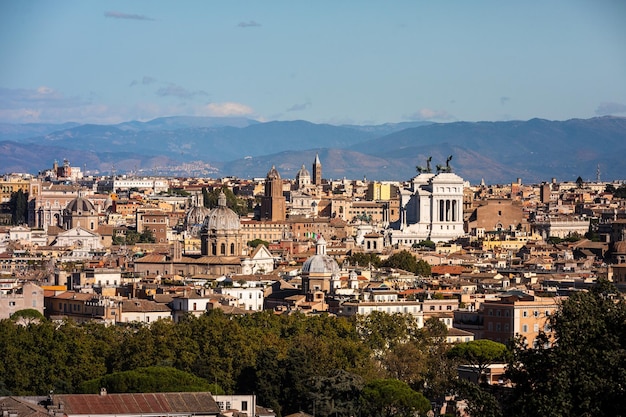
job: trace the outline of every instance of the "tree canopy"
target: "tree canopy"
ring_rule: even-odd
[[[224,192],[226,199],[227,206],[240,216],[243,216],[247,214],[249,210],[247,201],[240,199],[234,194],[232,190],[227,187],[220,188],[216,188],[211,191],[207,191],[204,187],[202,193],[203,191],[204,206],[211,209],[218,206],[218,199],[221,192]]]
[[[381,260],[378,254],[370,253],[356,252],[345,258],[345,262],[352,266],[356,266],[357,265],[363,267],[368,267],[370,266],[377,267],[381,264]]]
[[[431,409],[431,404],[422,394],[413,390],[405,383],[396,379],[377,379],[369,383],[364,387],[362,397],[362,415],[374,417],[413,417],[418,413],[423,415]]]
[[[600,280],[591,290],[573,293],[550,319],[549,324],[553,332],[553,339],[542,333],[535,347],[527,350],[523,340],[518,340],[508,370],[509,377],[515,385],[515,395],[509,415],[532,416],[617,416],[625,414],[626,406],[626,303],[615,287],[607,281]]]
[[[448,353],[449,357],[458,359],[476,367],[480,381],[484,376],[485,370],[492,364],[499,362],[506,362],[508,355],[508,350],[506,345],[486,339],[482,339],[456,344]]]
[[[101,388],[106,388],[107,392],[114,393],[169,392],[192,392],[209,391],[218,394],[224,393],[220,387],[210,384],[207,380],[198,377],[190,373],[182,371],[172,367],[153,366],[153,367],[138,368],[134,370],[117,372],[84,382],[78,390],[83,393],[99,393]]]
[[[24,193],[22,189],[20,189],[17,191],[12,193],[9,202],[9,206],[11,214],[11,221],[13,225],[18,225],[27,223],[28,217],[28,193]]]

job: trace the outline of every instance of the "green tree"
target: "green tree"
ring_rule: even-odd
[[[9,204],[11,215],[11,220],[13,225],[18,225],[27,223],[28,213],[28,193],[24,193],[20,188],[17,192],[13,192],[10,197]]]
[[[482,387],[467,380],[461,379],[456,381],[456,390],[459,397],[465,400],[467,404],[467,411],[470,416],[493,417],[501,417],[503,414],[502,409],[496,397],[487,390],[487,387]]]
[[[269,242],[265,241],[266,240],[258,239],[258,238],[247,242],[247,246],[254,248],[255,248],[259,245],[264,245],[269,248]]]
[[[448,357],[448,352],[450,347],[446,340],[448,332],[446,325],[437,318],[433,317],[428,319],[424,322],[424,326],[421,330],[422,336],[422,345],[427,354],[427,366],[426,373],[423,380],[418,384],[423,387],[425,395],[432,399],[442,399],[452,388],[457,375],[457,364],[455,360]]]
[[[155,243],[156,239],[151,229],[150,229],[146,227],[141,233],[139,236],[138,242],[141,243]]]
[[[211,386],[208,381],[172,367],[163,367],[156,366],[152,367],[138,368],[134,370],[118,372],[84,382],[80,387],[79,391],[83,393],[98,393],[102,387],[106,388],[108,392],[115,393],[158,392],[187,392],[210,391],[215,393],[216,386]]]
[[[387,260],[383,262],[383,266],[391,268],[399,269],[414,273],[417,271],[417,261],[415,257],[409,251],[404,250],[390,256]]]
[[[485,370],[492,364],[499,362],[506,362],[508,358],[508,350],[506,345],[486,339],[483,339],[457,344],[448,352],[449,357],[458,359],[472,365],[478,370],[479,381],[483,381],[485,374]]]
[[[367,267],[370,265],[376,268],[381,264],[381,261],[379,255],[374,253],[368,253],[356,252],[345,258],[345,262],[346,262],[353,266],[357,265],[363,267]]]
[[[626,184],[621,184],[614,193],[614,197],[619,198],[626,198]]]
[[[434,250],[436,246],[435,242],[434,242],[430,240],[422,240],[424,241],[417,242],[412,245],[413,248],[422,248],[427,249]]]
[[[580,176],[576,179],[576,183],[578,188],[582,188],[584,184],[584,180]]]
[[[422,276],[427,277],[431,275],[431,267],[429,263],[425,261],[420,259],[421,260],[417,261],[415,273],[418,275]]]
[[[553,332],[553,340],[546,334],[540,334],[539,341],[532,349],[525,348],[523,341],[518,340],[514,349],[514,354],[507,372],[515,387],[515,396],[508,414],[532,416],[546,415],[557,416],[622,416],[626,408],[626,304],[623,297],[612,284],[605,280],[601,280],[589,291],[573,293],[550,318],[549,324]]]
[[[358,400],[364,385],[363,378],[355,374],[339,369],[335,369],[330,371],[327,375],[314,377],[309,380],[309,399],[314,405],[314,415],[323,417],[334,416],[353,416],[358,414],[359,406]]]
[[[418,413],[424,416],[431,408],[431,404],[422,394],[413,390],[404,382],[394,379],[380,379],[369,382],[363,389],[361,397],[362,404],[361,411],[361,415],[376,417],[392,417],[399,416],[413,417]]]
[[[214,208],[218,206],[218,199],[221,192],[223,191],[225,195],[226,199],[227,206],[231,208],[234,212],[241,216],[243,216],[247,214],[249,210],[248,209],[247,201],[237,198],[233,192],[227,187],[223,187],[221,188],[216,188],[206,194],[204,201],[204,205],[209,208]]]
[[[414,317],[409,314],[390,314],[373,310],[370,314],[357,316],[357,329],[363,341],[372,351],[376,358],[382,358],[390,349],[394,349],[398,345],[404,343],[411,339],[415,334],[418,327]]]
[[[25,309],[17,311],[11,315],[11,319],[16,322],[25,323],[37,323],[41,321],[46,320],[42,313],[35,309]]]

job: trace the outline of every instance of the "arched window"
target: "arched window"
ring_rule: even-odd
[[[221,255],[225,255],[226,253],[226,247],[225,243],[221,243],[220,248],[220,253]]]
[[[230,248],[230,253],[231,255],[235,255],[235,247],[234,243],[231,243]]]

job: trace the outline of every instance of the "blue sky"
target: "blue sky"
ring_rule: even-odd
[[[162,116],[242,116],[264,121],[304,119],[317,123],[345,124],[372,124],[420,120],[438,121],[525,120],[536,117],[557,120],[592,117],[609,114],[626,116],[626,0],[508,1],[430,0],[392,1],[176,1],[58,1],[0,0],[0,123],[53,122],[114,123],[131,120],[148,120]]]

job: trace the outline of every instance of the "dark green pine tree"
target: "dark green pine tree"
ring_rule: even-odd
[[[25,224],[27,222],[28,214],[28,194],[23,192],[21,189],[16,192],[12,193],[9,203],[12,219],[12,224],[15,225]]]

